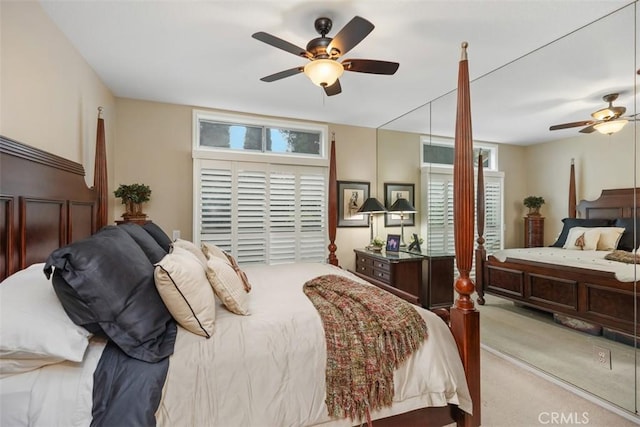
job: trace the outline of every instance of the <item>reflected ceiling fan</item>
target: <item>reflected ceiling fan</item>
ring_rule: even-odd
[[[356,72],[386,75],[394,75],[400,63],[365,59],[339,59],[364,39],[375,28],[372,23],[361,17],[355,16],[332,38],[327,36],[332,27],[332,20],[323,16],[315,20],[315,29],[321,36],[310,40],[304,49],[265,32],[255,32],[252,37],[265,43],[293,54],[310,60],[308,64],[286,70],[261,78],[262,81],[271,82],[295,75],[304,72],[311,80],[315,84],[324,88],[325,93],[329,96],[337,95],[342,92],[339,78],[345,70]]]
[[[622,106],[612,106],[613,102],[619,97],[618,93],[604,95],[602,99],[609,104],[607,107],[591,113],[593,119],[550,126],[549,131],[586,126],[578,132],[585,133],[591,133],[597,130],[600,133],[610,135],[619,131],[627,124],[629,120],[635,120],[635,116],[622,116],[626,112],[626,108]]]

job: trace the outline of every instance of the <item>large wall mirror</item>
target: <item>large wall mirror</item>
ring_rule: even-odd
[[[541,41],[541,48],[474,80],[473,67],[473,43],[469,48],[473,131],[476,149],[482,149],[486,171],[487,212],[485,231],[487,251],[524,246],[526,209],[522,200],[529,195],[543,196],[546,201],[541,210],[544,217],[543,245],[548,246],[554,243],[562,229],[562,219],[568,216],[570,168],[574,164],[577,200],[594,200],[606,189],[638,187],[640,122],[631,122],[615,134],[579,133],[580,127],[555,131],[548,131],[550,125],[589,119],[589,113],[608,106],[601,97],[610,93],[619,93],[614,105],[626,106],[626,115],[640,114],[639,75],[635,72],[640,67],[639,38],[640,11],[635,3],[554,41]],[[620,341],[559,325],[551,314],[521,306],[488,294],[485,305],[481,307],[481,342],[489,348],[536,368],[562,383],[570,384],[616,409],[638,414],[640,403],[637,339]],[[423,251],[452,251],[453,243],[451,211],[445,196],[452,183],[447,163],[452,161],[448,144],[454,137],[456,92],[445,87],[442,93],[378,129],[377,195],[384,194],[384,183],[415,183],[416,225],[405,228],[405,235],[418,234],[424,239]],[[398,231],[379,224],[376,234],[383,236]],[[638,337],[637,314],[628,313],[635,323]],[[604,356],[609,362],[603,363],[597,355]],[[432,163],[424,162],[425,157],[436,160]],[[633,297],[638,300],[636,284]]]

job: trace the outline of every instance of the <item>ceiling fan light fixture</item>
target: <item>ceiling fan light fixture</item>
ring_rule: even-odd
[[[624,119],[615,120],[607,121],[594,125],[595,129],[602,134],[606,134],[610,135],[618,132],[627,124],[628,120]]]
[[[344,68],[342,64],[332,59],[317,59],[305,64],[304,71],[305,75],[315,84],[322,87],[333,85],[336,81],[344,72]]]

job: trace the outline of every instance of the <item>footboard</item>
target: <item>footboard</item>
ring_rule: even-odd
[[[504,263],[489,255],[483,269],[482,280],[485,293],[502,297],[518,303],[553,313],[562,321],[564,316],[593,324],[590,332],[611,336],[631,339],[635,333],[634,319],[640,312],[637,307],[640,303],[640,297],[634,297],[634,282],[620,282],[615,278],[613,273],[513,259],[508,258]]]

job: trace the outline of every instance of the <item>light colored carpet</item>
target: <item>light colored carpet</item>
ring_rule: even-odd
[[[486,296],[487,304],[478,307],[481,314],[481,341],[483,345],[505,355],[525,367],[533,366],[546,373],[548,377],[555,380],[560,384],[568,383],[577,387],[583,394],[593,400],[598,400],[590,395],[615,404],[632,414],[635,409],[636,396],[635,389],[636,376],[635,361],[636,355],[631,347],[600,337],[596,337],[555,324],[549,315],[533,310],[516,307],[511,302],[492,296]],[[611,370],[605,368],[594,361],[594,345],[611,350]],[[531,391],[529,403],[536,403],[542,394]],[[532,422],[529,418],[523,425],[545,425],[544,420]],[[483,366],[483,387],[491,380]],[[517,394],[514,389],[512,394],[507,394],[507,399],[515,399]],[[567,413],[563,425],[580,425],[580,423],[568,424],[566,418],[571,416]],[[632,418],[633,416],[619,409],[617,412]],[[520,424],[507,424],[486,424],[487,425],[521,425]],[[488,419],[483,416],[484,420],[494,422],[494,418]],[[581,424],[595,425],[593,421]],[[572,411],[581,411],[577,406]],[[534,411],[536,418],[540,411]],[[499,373],[498,381],[503,381]],[[600,424],[614,426],[618,424]],[[564,401],[555,399],[556,403]],[[545,423],[553,425],[553,421]]]
[[[640,418],[631,421],[631,415],[624,417],[606,409],[599,405],[576,394],[534,373],[525,367],[508,360],[484,348],[481,352],[482,425],[488,427],[529,427],[551,425],[601,427],[622,427],[640,425]]]

